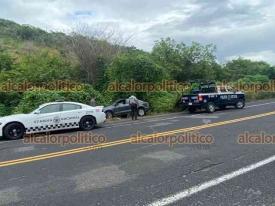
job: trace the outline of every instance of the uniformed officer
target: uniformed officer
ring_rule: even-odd
[[[135,96],[131,95],[133,96],[129,97],[129,104],[131,108],[131,114],[132,120],[137,120],[138,108],[138,100]]]

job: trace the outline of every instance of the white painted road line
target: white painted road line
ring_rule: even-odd
[[[147,206],[165,206],[176,202],[192,195],[200,192],[207,189],[215,186],[239,176],[247,173],[258,168],[273,162],[275,161],[275,155],[273,155],[273,156],[248,166],[242,168],[238,170],[234,171],[230,173],[217,178],[213,179],[209,181],[190,188],[175,194],[152,203]]]

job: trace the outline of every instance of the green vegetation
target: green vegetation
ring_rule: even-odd
[[[73,101],[85,103],[89,103],[90,99],[94,96],[99,104],[104,104],[106,103],[104,99],[100,93],[92,88],[92,87],[88,85],[84,85],[82,90],[77,90],[73,91],[73,90],[68,91],[64,90],[59,90],[57,91],[38,88],[34,88],[34,89],[30,91],[24,92],[23,96],[20,102],[14,110],[14,112],[19,113],[27,113],[33,111],[37,106],[42,104],[46,102],[57,101],[55,100],[69,101]]]
[[[169,112],[175,111],[176,106],[178,101],[180,97],[180,95],[174,92],[154,92],[156,93],[151,93],[147,98],[148,101],[153,110],[154,113]]]
[[[223,65],[218,63],[215,54],[217,48],[213,45],[203,45],[194,42],[190,45],[179,43],[170,38],[160,40],[156,42],[151,52],[142,51],[132,47],[126,47],[120,46],[116,43],[109,43],[108,39],[75,33],[68,35],[61,33],[47,32],[31,26],[17,24],[11,21],[0,19],[0,85],[10,82],[17,84],[25,81],[34,85],[46,84],[57,81],[69,81],[81,85],[86,85],[80,90],[74,90],[69,91],[64,88],[32,88],[26,91],[0,92],[0,116],[21,112],[30,112],[39,105],[46,102],[57,100],[77,101],[87,103],[92,97],[96,97],[98,104],[106,105],[118,98],[126,97],[133,94],[149,102],[153,112],[168,112],[176,110],[178,100],[182,93],[178,91],[170,92],[166,91],[162,92],[111,92],[107,90],[109,84],[113,82],[127,83],[132,80],[136,82],[159,83],[165,80],[175,80],[179,82],[186,82],[194,80],[213,80],[221,82],[240,83],[246,84],[265,83],[275,79],[275,67],[265,62],[258,62],[240,58],[230,61]],[[248,99],[258,99],[275,97],[273,92],[247,93]]]

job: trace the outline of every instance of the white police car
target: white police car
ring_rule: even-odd
[[[73,102],[51,102],[39,106],[39,108],[28,114],[20,114],[12,115],[0,118],[0,136],[9,139],[17,139],[21,138],[26,134],[45,132],[68,129],[77,128],[86,131],[93,129],[95,125],[103,123],[105,120],[105,114],[102,110],[103,108],[102,106],[92,107],[84,104]]]

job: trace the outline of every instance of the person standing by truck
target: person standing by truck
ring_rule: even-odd
[[[138,110],[138,100],[135,96],[131,95],[133,96],[129,97],[129,104],[131,108],[131,114],[132,120],[137,120]]]

